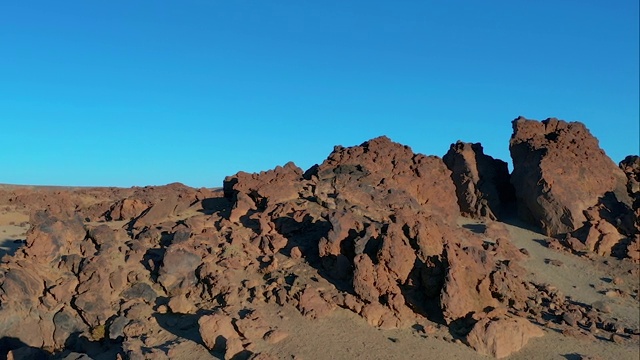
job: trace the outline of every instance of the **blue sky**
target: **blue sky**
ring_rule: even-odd
[[[614,161],[639,152],[639,37],[637,0],[596,1],[581,0],[539,1],[147,1],[4,1],[0,6],[0,137],[4,149],[0,150],[1,183],[64,185],[144,186],[178,181],[193,186],[220,187],[224,176],[240,171],[263,171],[291,160],[305,169],[324,160],[336,144],[352,146],[383,134],[422,153],[442,156],[456,140],[482,143],[487,154],[507,161],[512,119],[520,115],[536,119],[551,117],[584,122]]]

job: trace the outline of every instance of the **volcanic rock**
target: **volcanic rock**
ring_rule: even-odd
[[[452,228],[459,213],[451,174],[441,159],[413,153],[409,147],[394,143],[384,136],[350,148],[337,146],[322,165],[313,167],[303,174],[292,164],[254,175],[240,173],[225,180],[225,194],[233,203],[229,225],[233,234],[241,234],[240,224],[254,231],[244,236],[244,241],[254,244],[261,253],[269,255],[282,248],[301,250],[312,264],[320,264],[335,281],[346,283],[358,297],[352,308],[361,310],[361,315],[374,325],[388,327],[400,326],[414,318],[414,309],[424,308],[427,301],[440,299],[447,323],[507,300],[512,293],[504,290],[505,297],[499,300],[492,297],[491,289],[507,284],[510,275],[498,275],[499,265],[493,254],[499,249],[505,257],[508,241],[504,239],[503,245],[490,251],[484,250],[482,238]],[[299,311],[315,318],[325,302],[317,292],[308,289],[297,296]],[[286,183],[286,189],[282,189],[281,183]]]
[[[493,319],[487,317],[477,322],[466,338],[469,345],[481,354],[493,356],[496,358],[504,358],[524,347],[531,338],[540,337],[545,334],[542,330],[525,319],[514,317],[505,317]]]
[[[640,156],[636,155],[629,155],[623,160],[618,165],[627,177],[627,191],[630,196],[634,199],[634,209],[640,207],[637,202],[640,197]]]
[[[239,335],[235,330],[230,317],[220,313],[214,313],[214,314],[202,316],[198,321],[199,331],[203,341],[207,348],[211,350],[217,349],[222,350],[227,349],[229,341],[233,339],[239,339]]]
[[[597,204],[600,199],[609,193],[618,201],[631,206],[626,187],[627,181],[625,174],[607,156],[585,126],[577,122],[568,123],[564,121],[551,118],[540,122],[520,117],[513,121],[513,134],[510,141],[510,148],[514,169],[510,179],[515,188],[519,213],[524,220],[541,227],[546,234],[551,235],[570,232],[580,228],[587,219],[583,211]]]
[[[513,187],[510,183],[510,176],[508,170],[507,163],[484,154],[481,143],[465,143],[460,141],[451,145],[449,151],[443,156],[443,161],[452,173],[451,175],[456,188],[458,203],[463,214],[475,218],[487,218],[495,221],[502,212],[503,203],[513,202],[515,196]]]
[[[410,326],[432,316],[449,325],[451,332],[463,336],[475,325],[469,343],[496,354],[516,349],[523,340],[506,341],[507,334],[493,329],[503,324],[515,332],[528,333],[521,321],[506,317],[506,313],[542,319],[542,314],[554,315],[570,329],[581,327],[611,332],[623,327],[606,319],[595,303],[593,309],[568,301],[553,287],[532,284],[518,263],[524,256],[511,242],[509,230],[499,223],[490,221],[480,235],[457,226],[460,210],[452,173],[439,157],[414,154],[411,149],[381,136],[354,147],[337,146],[326,160],[304,172],[292,163],[258,174],[239,173],[226,179],[223,190],[192,189],[180,184],[128,189],[19,190],[9,193],[0,186],[0,204],[32,214],[24,248],[2,258],[0,271],[0,356],[19,353],[30,346],[56,352],[56,356],[97,356],[132,359],[198,357],[246,358],[266,345],[282,341],[292,330],[271,322],[276,314],[261,312],[268,306],[290,307],[277,314],[284,321],[286,311],[298,311],[310,320],[328,316],[337,306],[351,310],[372,325],[387,328]],[[586,218],[594,230],[591,241],[574,240],[596,251],[610,247],[612,254],[631,237],[626,221],[606,200],[586,210]],[[467,185],[477,199],[496,198],[486,195],[500,186],[485,175],[502,166],[471,146],[475,163],[469,159],[462,168],[464,174],[478,173]],[[454,156],[468,157],[464,144]],[[474,216],[483,214],[479,207]]]

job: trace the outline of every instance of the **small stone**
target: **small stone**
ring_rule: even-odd
[[[169,301],[168,305],[173,313],[188,314],[194,312],[195,308],[193,304],[188,300],[184,294],[183,295],[173,296]]]
[[[270,344],[274,344],[279,342],[283,340],[289,336],[289,334],[288,333],[281,330],[272,330],[268,332],[264,335],[264,340]]]
[[[545,262],[546,263],[554,266],[561,267],[563,266],[563,262],[559,260],[553,259],[546,259]]]
[[[611,341],[617,344],[620,344],[624,342],[624,338],[621,336],[616,334],[612,334],[610,338]]]
[[[579,313],[571,312],[564,312],[562,316],[562,318],[568,326],[575,326],[577,323],[581,318],[580,314]]]
[[[293,247],[290,252],[291,258],[295,259],[299,259],[302,258],[302,252],[300,248],[296,246],[297,247]]]
[[[605,313],[610,313],[612,310],[610,305],[609,304],[602,301],[597,301],[592,304],[593,308],[594,308],[599,311]]]
[[[610,297],[618,297],[621,295],[615,290],[609,290],[605,292],[605,296]]]

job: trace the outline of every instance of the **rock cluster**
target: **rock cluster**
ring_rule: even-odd
[[[514,168],[511,179],[516,191],[519,213],[524,219],[540,227],[549,235],[562,236],[566,245],[577,252],[588,251],[604,256],[613,255],[620,258],[627,257],[640,262],[640,255],[638,251],[640,228],[638,221],[638,203],[634,203],[636,178],[633,157],[629,157],[618,166],[600,148],[597,140],[582,123],[548,119],[541,122],[519,118],[513,121],[514,132],[510,141],[510,147]]]
[[[498,222],[489,222],[481,235],[456,226],[459,214],[496,220],[516,194],[522,213],[551,234],[570,233],[574,246],[608,255],[624,245],[624,255],[637,260],[638,230],[638,159],[630,158],[614,168],[583,125],[549,119],[540,123],[517,118],[511,143],[515,172],[509,177],[505,163],[485,155],[480,144],[455,143],[444,158],[424,156],[383,136],[352,147],[337,146],[324,162],[304,171],[292,163],[256,174],[240,173],[225,178],[222,190],[192,189],[180,184],[132,189],[16,190],[0,189],[0,202],[31,212],[25,246],[0,261],[0,350],[0,355],[70,358],[103,354],[134,359],[175,357],[186,352],[204,358],[214,356],[230,359],[270,359],[260,348],[287,339],[288,332],[270,324],[262,307],[267,305],[292,307],[308,319],[324,318],[340,307],[355,312],[372,325],[386,328],[407,327],[425,318],[448,325],[451,332],[477,351],[500,358],[518,350],[531,338],[544,334],[538,326],[556,327],[572,336],[589,336],[591,330],[607,331],[624,340],[636,334],[607,319],[603,310],[570,301],[550,286],[531,283],[518,263],[527,255],[510,244],[508,231]]]

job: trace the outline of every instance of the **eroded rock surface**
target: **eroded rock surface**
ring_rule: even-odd
[[[631,205],[626,188],[626,176],[604,152],[600,147],[597,140],[581,122],[567,122],[551,118],[541,122],[520,117],[513,121],[513,134],[510,141],[510,148],[514,168],[511,179],[515,189],[520,213],[523,218],[539,226],[549,235],[571,232],[581,227],[588,220],[583,211],[597,204],[600,199],[609,194],[627,205]]]
[[[510,182],[510,176],[506,162],[485,155],[481,143],[470,143],[458,142],[451,145],[448,152],[444,155],[443,160],[452,173],[452,178],[456,187],[457,198],[462,214],[476,218],[487,218],[491,220],[497,220],[502,214],[504,205],[512,203],[515,199],[514,190]]]

